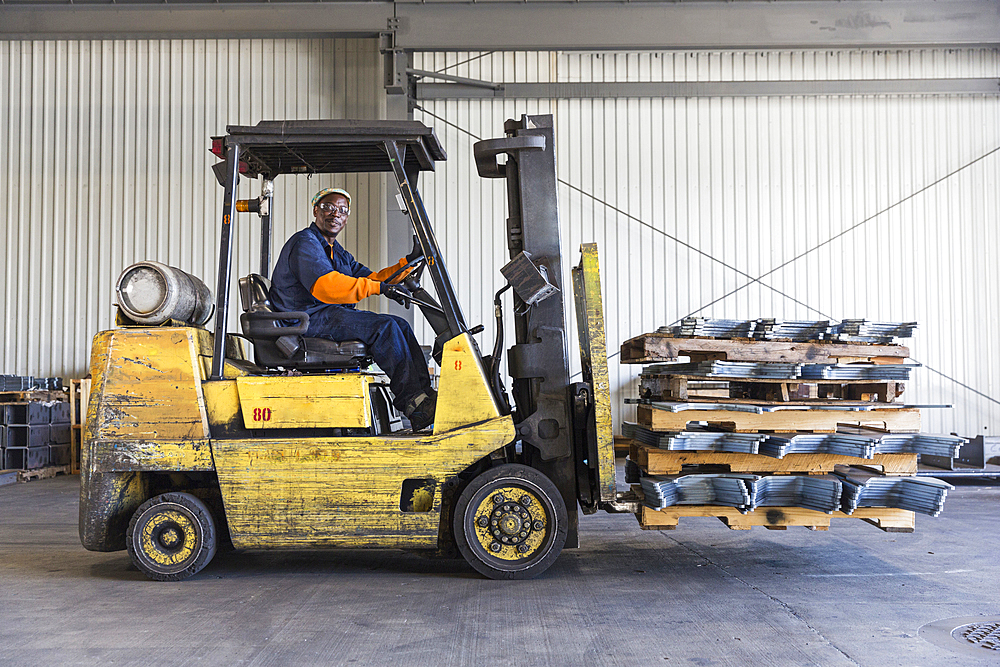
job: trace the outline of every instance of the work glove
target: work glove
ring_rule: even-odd
[[[405,286],[398,284],[390,284],[383,282],[380,285],[380,294],[398,303],[408,310],[411,302],[411,292]]]
[[[412,262],[419,257],[422,256],[423,252],[416,235],[413,235],[413,245],[412,249],[409,254],[406,255],[405,258],[408,264]]]

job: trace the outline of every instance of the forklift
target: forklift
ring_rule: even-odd
[[[432,129],[416,121],[263,121],[254,126],[229,126],[224,136],[212,138],[212,152],[223,160],[212,168],[224,192],[216,301],[195,277],[169,278],[169,268],[150,261],[127,268],[118,282],[117,326],[94,336],[91,361],[92,390],[84,432],[79,527],[83,547],[96,551],[127,550],[135,567],[154,580],[177,581],[198,573],[220,548],[255,549],[370,548],[428,551],[447,557],[464,557],[478,572],[493,579],[528,579],[545,571],[565,548],[579,547],[579,513],[637,511],[638,502],[616,490],[609,386],[597,247],[586,243],[572,277],[582,368],[581,382],[571,382],[567,321],[568,286],[562,284],[553,117],[539,114],[505,122],[503,137],[474,144],[478,175],[507,181],[506,241],[511,261],[501,270],[505,284],[495,296],[496,338],[492,353],[484,356],[473,336],[484,328],[467,324],[416,184],[419,174],[447,157]],[[402,430],[383,375],[367,371],[371,362],[364,343],[307,338],[308,314],[275,311],[268,296],[274,187],[279,176],[390,172],[423,254],[398,272],[435,335],[432,355],[440,370],[436,416],[431,433]],[[232,254],[240,214],[260,218],[260,272],[232,280]],[[511,394],[503,384],[503,292],[511,288],[515,342],[505,353]],[[232,287],[238,287],[242,303],[241,334],[230,333],[227,318]],[[259,179],[259,198],[237,200],[239,179]],[[192,305],[154,321],[144,315],[165,311],[166,302]],[[246,356],[244,340],[253,344],[253,360]],[[204,327],[214,308],[214,332]],[[427,275],[435,295],[420,284]]]

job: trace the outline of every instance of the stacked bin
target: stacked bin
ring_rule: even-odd
[[[33,469],[53,465],[66,465],[70,463],[70,423],[69,404],[65,402],[34,402],[8,403],[2,405],[2,430],[0,434],[0,457],[4,469]]]

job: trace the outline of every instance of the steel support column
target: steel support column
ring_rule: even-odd
[[[232,144],[227,147],[226,160],[226,179],[222,212],[219,271],[216,296],[215,331],[211,379],[222,379],[224,371],[228,308],[232,267],[232,247],[233,243],[232,226],[236,213],[237,187],[239,176],[239,165],[240,149],[239,144]]]

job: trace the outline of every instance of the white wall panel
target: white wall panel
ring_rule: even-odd
[[[436,222],[470,323],[492,322],[488,295],[501,284],[497,271],[507,257],[502,238],[506,199],[501,184],[477,179],[471,149],[474,139],[501,136],[503,119],[529,113],[556,114],[560,210],[569,269],[581,242],[597,241],[601,251],[609,351],[628,338],[692,314],[725,318],[844,319],[918,320],[921,326],[910,343],[913,358],[923,363],[903,397],[908,403],[953,403],[954,410],[925,410],[925,430],[975,435],[1000,429],[1000,367],[996,359],[1000,272],[1000,179],[1000,121],[1000,96],[888,96],[472,101],[427,101],[415,116],[438,129],[451,158],[428,181],[425,193],[431,218]],[[499,82],[600,81],[692,81],[1000,77],[1000,53],[994,49],[957,50],[597,54],[575,53],[416,54],[414,67]],[[621,400],[633,394],[638,369],[611,358],[616,423],[634,414]]]
[[[0,41],[0,88],[7,98],[0,106],[0,178],[3,185],[0,268],[3,277],[1,373],[78,376],[86,374],[91,337],[111,324],[114,283],[122,268],[138,260],[153,259],[190,271],[215,290],[222,191],[211,173],[210,136],[224,133],[227,124],[253,124],[266,119],[384,118],[380,61],[375,40],[258,40]],[[285,177],[277,182],[273,256],[287,237],[311,219],[310,198],[315,191],[335,181],[354,193],[353,223],[344,234],[345,245],[365,263],[384,265],[384,177]],[[258,268],[259,227],[256,216],[241,216],[237,230],[234,279]],[[259,184],[244,178],[240,198],[259,195]],[[238,300],[234,293],[231,312],[235,314]],[[239,326],[231,315],[231,331]]]

